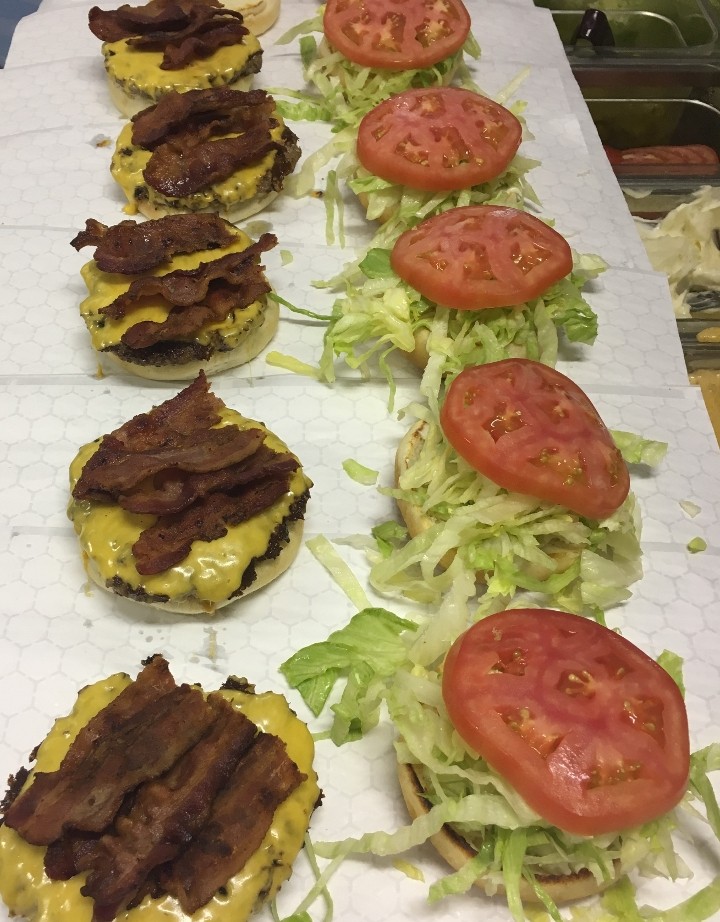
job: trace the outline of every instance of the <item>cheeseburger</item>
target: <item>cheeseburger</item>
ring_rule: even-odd
[[[230,678],[219,691],[206,694],[197,686],[176,684],[162,655],[149,658],[135,680],[119,673],[83,688],[71,713],[58,721],[34,753],[35,768],[17,773],[3,803],[4,821],[0,829],[0,891],[12,914],[49,922],[105,922],[117,918],[132,922],[169,915],[175,920],[196,918],[242,922],[288,878],[320,795],[313,766],[313,742],[306,726],[292,714],[284,697],[271,693],[256,694],[246,681]]]
[[[101,41],[111,99],[122,114],[128,117],[155,103],[167,92],[225,86],[243,90],[249,88],[253,75],[261,69],[262,49],[239,12],[223,8],[218,0],[151,0],[146,5],[133,7],[126,4],[115,10],[90,9],[89,28]]]
[[[111,162],[111,173],[126,195],[130,210],[137,210],[149,218],[181,212],[216,212],[234,224],[260,211],[282,190],[285,178],[292,172],[300,156],[297,136],[282,122],[272,97],[263,90],[243,92],[224,87],[179,93],[171,90],[158,103],[138,113],[121,131]]]
[[[239,597],[261,588],[282,573],[294,560],[301,541],[304,514],[311,484],[296,456],[262,424],[243,417],[212,394],[203,372],[179,394],[80,449],[71,465],[69,515],[79,539],[88,576],[109,592],[170,611],[210,614]]]
[[[278,328],[278,303],[268,297],[270,288],[259,259],[277,243],[275,236],[265,232],[255,244],[241,231],[214,214],[179,214],[139,223],[129,220],[110,227],[91,219],[71,243],[77,250],[94,245],[94,258],[80,270],[89,293],[79,307],[95,348],[110,365],[143,377],[164,380],[193,379],[202,368],[211,374],[250,361],[269,343]]]

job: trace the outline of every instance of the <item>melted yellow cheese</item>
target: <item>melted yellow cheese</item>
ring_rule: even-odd
[[[225,180],[213,184],[192,194],[178,199],[168,198],[146,183],[143,174],[153,152],[132,144],[132,123],[130,122],[121,130],[111,162],[111,173],[123,190],[130,205],[135,208],[138,200],[143,199],[156,206],[174,211],[202,211],[210,209],[228,210],[233,206],[251,199],[257,194],[258,182],[273,168],[276,152],[272,150],[255,163],[238,170]],[[285,127],[276,112],[274,116],[278,124],[269,132],[274,140],[280,141]],[[239,136],[235,133],[226,137]]]
[[[241,43],[219,48],[208,57],[190,62],[179,70],[167,70],[160,68],[164,52],[139,49],[129,46],[127,39],[104,43],[103,52],[107,74],[128,95],[146,98],[149,105],[171,90],[182,92],[192,89],[204,89],[233,83],[241,76],[250,57],[262,49],[255,35],[248,34]]]
[[[264,731],[280,737],[286,744],[288,754],[307,778],[276,811],[271,826],[260,847],[243,869],[226,884],[226,894],[218,894],[191,917],[194,922],[242,922],[249,916],[260,899],[270,898],[290,875],[292,863],[302,845],[309,820],[320,794],[313,766],[314,746],[309,730],[291,711],[284,697],[270,692],[256,695],[235,691],[222,691],[222,695]],[[67,881],[50,881],[44,873],[43,862],[45,848],[28,844],[11,828],[0,826],[0,894],[12,913],[43,922],[91,922],[93,901],[79,893],[87,875],[81,874]],[[37,752],[36,766],[26,784],[30,783],[35,771],[53,771],[58,768],[72,741],[82,727],[132,681],[126,674],[117,674],[81,690],[71,714],[58,720]],[[188,919],[175,899],[167,895],[158,901],[147,898],[138,906],[115,917],[121,922],[170,922]]]
[[[240,585],[244,573],[253,558],[261,556],[266,552],[271,535],[287,516],[294,501],[307,491],[312,483],[300,467],[291,476],[289,490],[280,500],[248,521],[229,527],[226,535],[210,542],[194,541],[186,558],[173,567],[155,575],[141,576],[135,566],[132,548],[143,530],[156,522],[156,516],[129,513],[116,504],[70,500],[68,514],[78,535],[85,560],[91,560],[105,582],[117,577],[135,589],[139,588],[152,595],[167,595],[175,602],[186,600],[203,605],[210,614],[219,602],[225,601]],[[266,433],[264,443],[276,452],[288,451],[287,446],[260,423],[245,418],[235,411],[226,408],[222,413],[222,425],[234,423],[243,429],[259,428]],[[85,464],[99,447],[99,440],[82,447],[70,466],[70,486],[72,490]]]
[[[94,349],[101,351],[119,343],[123,334],[132,326],[144,320],[162,324],[168,316],[171,305],[159,296],[146,297],[122,318],[116,320],[103,315],[100,311],[125,292],[136,277],[115,273],[102,272],[93,260],[83,266],[81,273],[90,295],[80,304],[80,312],[90,333]],[[208,324],[190,338],[194,341],[205,344],[219,336],[228,348],[236,348],[248,328],[263,318],[264,304],[257,300],[244,309],[232,312],[223,320]],[[142,275],[149,276],[161,276],[171,271],[195,269],[203,262],[213,261],[227,254],[244,250],[251,244],[250,238],[241,231],[232,227],[236,240],[227,247],[174,256],[171,263],[162,265]]]

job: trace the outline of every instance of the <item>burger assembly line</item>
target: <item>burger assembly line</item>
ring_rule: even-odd
[[[38,718],[19,728],[29,701],[7,696],[8,781],[0,827],[0,891],[8,916],[41,920],[229,919],[360,919],[372,889],[382,918],[477,918],[619,922],[640,917],[697,920],[720,916],[720,815],[711,775],[720,765],[714,634],[696,647],[690,634],[720,595],[713,550],[703,538],[659,540],[657,501],[683,447],[678,408],[711,433],[684,387],[680,352],[669,352],[664,390],[639,390],[644,350],[629,355],[637,377],[623,380],[626,342],[607,360],[606,299],[618,269],[565,230],[542,183],[552,150],[538,151],[532,105],[523,103],[523,81],[533,79],[518,50],[517,73],[493,100],[479,79],[496,54],[492,26],[541,15],[529,4],[463,4],[462,0],[332,0],[312,11],[294,3],[159,0],[107,9],[74,0],[57,13],[101,41],[110,134],[93,142],[107,163],[95,210],[73,223],[61,206],[49,222],[15,228],[40,242],[62,238],[70,263],[75,349],[96,363],[97,374],[41,381],[61,409],[64,470],[42,492],[56,504],[39,530],[9,517],[8,563],[36,600],[8,594],[7,651],[19,649],[14,623],[37,624],[7,675],[38,682],[48,659],[63,678],[62,693],[32,707]],[[62,550],[63,566],[19,568],[18,536],[43,533]],[[720,464],[710,436],[703,491],[712,515],[685,495],[680,511],[714,534],[712,484],[720,484]],[[566,77],[561,100],[588,173],[604,154],[597,137],[585,138]],[[5,395],[31,407],[37,380],[17,375]],[[649,267],[627,263],[627,313],[634,284],[653,285]],[[669,577],[694,591],[666,591]],[[607,213],[622,202],[609,190]]]

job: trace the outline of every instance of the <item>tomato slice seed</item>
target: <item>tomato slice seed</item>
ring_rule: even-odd
[[[571,697],[581,697],[589,699],[595,697],[595,685],[593,677],[587,670],[576,672],[567,670],[561,674],[557,683],[556,688],[563,693]]]
[[[665,737],[663,723],[662,707],[657,699],[644,699],[635,698],[624,701],[624,717],[632,726],[649,734],[659,745],[664,745]]]

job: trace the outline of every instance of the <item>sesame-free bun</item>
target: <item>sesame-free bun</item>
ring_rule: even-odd
[[[288,524],[287,528],[288,538],[276,558],[263,560],[255,566],[255,579],[242,593],[243,598],[252,593],[265,587],[289,568],[296,558],[302,543],[304,528],[304,519],[299,519]],[[230,603],[236,601],[236,597],[229,597],[211,606],[191,597],[176,600],[171,597],[166,602],[150,601],[146,603],[162,611],[192,615],[197,614],[212,615]],[[116,588],[107,584],[101,575],[97,566],[90,557],[85,557],[85,568],[90,579],[103,590],[111,594],[132,597],[136,595],[128,584],[115,583]],[[212,548],[211,542],[208,546],[208,554]]]
[[[263,314],[251,322],[238,343],[234,348],[216,351],[208,359],[176,363],[155,364],[135,361],[123,358],[111,351],[103,351],[102,356],[103,364],[112,369],[148,379],[162,381],[176,381],[193,380],[202,369],[211,376],[246,363],[254,358],[271,342],[277,331],[279,323],[279,304],[271,298],[266,298]]]
[[[567,875],[548,875],[536,874],[536,880],[556,903],[566,903],[595,895],[613,884],[627,869],[621,871],[617,860],[613,866],[614,874],[607,880],[600,882],[586,869]],[[402,795],[410,815],[414,819],[428,813],[430,808],[424,792],[421,767],[405,763],[398,763],[398,774]],[[439,832],[430,837],[432,844],[453,869],[458,870],[478,853],[458,832],[446,824]],[[523,902],[537,904],[538,900],[534,891],[525,880],[519,881],[520,895]],[[481,875],[474,884],[487,892],[489,888]],[[503,894],[505,889],[492,887],[494,893]]]
[[[262,34],[272,27],[278,18],[280,10],[280,0],[222,0],[222,6],[240,12],[243,16],[244,23],[251,32],[257,36]]]
[[[227,208],[223,208],[218,205],[202,209],[193,209],[193,213],[216,213],[229,222],[235,224],[240,223],[260,212],[278,196],[278,191],[272,190],[266,194],[256,196],[249,200],[241,202]],[[137,210],[146,217],[152,219],[178,213],[177,209],[163,206],[161,203],[155,204],[147,200],[137,201]]]

